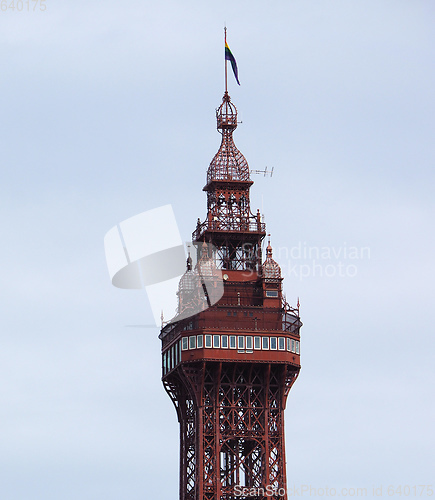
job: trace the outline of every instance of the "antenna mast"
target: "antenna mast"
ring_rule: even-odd
[[[225,56],[225,93],[227,93],[227,59]],[[225,25],[224,30],[224,36],[225,48],[227,44],[226,39],[226,35],[227,29]]]
[[[271,171],[268,171],[268,167],[266,165],[265,170],[250,170],[250,173],[253,174],[263,174],[265,178],[267,176],[268,176],[272,177],[273,175],[274,167],[272,167]]]

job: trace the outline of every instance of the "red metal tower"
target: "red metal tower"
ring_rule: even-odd
[[[204,190],[207,194],[207,216],[204,222],[198,221],[193,239],[197,252],[197,263],[194,267],[189,255],[187,269],[180,281],[178,296],[179,304],[177,316],[161,330],[163,369],[163,383],[175,406],[180,424],[180,500],[230,500],[238,498],[287,498],[284,432],[284,411],[288,393],[300,370],[300,326],[299,310],[289,306],[283,298],[281,269],[272,257],[272,249],[269,242],[263,263],[261,245],[266,233],[259,211],[253,216],[250,207],[249,191],[252,184],[248,163],[233,142],[233,132],[237,126],[237,111],[226,90],[221,106],[216,111],[218,131],[222,134],[221,146],[209,166]],[[212,294],[223,284],[223,296],[216,302]]]

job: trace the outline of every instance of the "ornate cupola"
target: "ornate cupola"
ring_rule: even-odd
[[[266,259],[262,265],[263,285],[263,298],[265,307],[275,307],[282,301],[282,294],[281,283],[283,279],[281,275],[281,269],[277,262],[272,258],[272,247],[269,239],[267,248],[266,249]]]
[[[250,178],[250,170],[246,159],[235,145],[233,138],[233,132],[237,127],[237,110],[226,90],[223,96],[222,103],[216,111],[217,129],[222,135],[221,144],[218,151],[210,163],[207,173],[207,183],[203,189],[207,192],[207,219],[203,222],[198,221],[197,229],[193,234],[194,241],[204,241],[213,243],[217,250],[216,261],[219,269],[238,270],[254,270],[261,274],[261,241],[265,235],[265,225],[261,221],[259,212],[255,215],[251,212],[249,190],[253,182]]]
[[[204,242],[199,245],[201,248],[198,252],[200,258],[194,267],[190,253],[187,260],[187,269],[180,279],[177,293],[178,297],[178,305],[176,317],[172,320],[180,321],[183,318],[192,316],[202,311],[218,301],[223,294],[223,287],[221,273],[216,267],[213,257],[213,247]]]
[[[178,318],[187,317],[193,315],[199,310],[204,309],[206,305],[203,302],[200,292],[200,282],[197,270],[192,268],[192,260],[189,252],[189,255],[186,264],[187,270],[180,279],[177,293],[178,297],[178,307],[177,314]]]
[[[204,189],[208,191],[208,185],[214,181],[225,181],[248,182],[250,187],[253,183],[250,179],[249,167],[245,158],[235,145],[233,139],[233,132],[237,126],[237,109],[231,101],[229,94],[225,92],[223,98],[223,102],[216,111],[217,124],[217,128],[222,135],[222,140],[220,148],[211,162],[207,174],[207,185]]]
[[[266,259],[263,265],[263,277],[266,282],[272,282],[270,283],[279,282],[282,280],[281,273],[281,269],[277,262],[272,258],[272,247],[270,243],[270,238],[266,250]]]

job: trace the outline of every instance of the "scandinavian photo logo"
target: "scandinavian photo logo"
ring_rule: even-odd
[[[301,281],[305,279],[316,278],[354,278],[358,273],[359,263],[363,260],[369,260],[371,256],[371,248],[366,246],[362,247],[349,245],[345,242],[339,246],[310,246],[305,242],[300,242],[292,247],[278,247],[275,251],[278,258],[281,262],[282,275],[297,279]]]

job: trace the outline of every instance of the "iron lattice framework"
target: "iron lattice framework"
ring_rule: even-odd
[[[193,235],[199,255],[195,267],[189,255],[187,269],[180,281],[178,295],[179,302],[178,315],[161,330],[163,383],[175,406],[180,424],[180,500],[230,500],[244,498],[287,498],[284,432],[284,412],[287,396],[300,371],[300,311],[289,306],[283,297],[281,269],[272,257],[272,248],[269,242],[264,263],[261,256],[261,244],[266,232],[259,214],[253,215],[250,210],[249,189],[252,184],[246,159],[236,148],[232,135],[237,125],[237,111],[226,91],[217,113],[217,127],[222,135],[222,143],[207,172],[207,218],[203,223],[199,221]],[[223,279],[223,296],[217,300],[210,300]],[[206,243],[213,244],[213,253]]]

